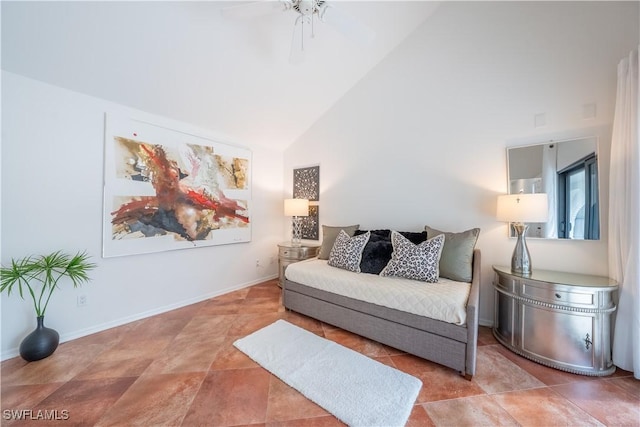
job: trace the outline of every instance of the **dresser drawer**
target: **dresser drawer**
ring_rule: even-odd
[[[516,293],[519,287],[519,282],[513,278],[503,275],[496,275],[496,279],[494,279],[498,282],[494,284],[496,287],[506,292],[511,294]]]
[[[302,260],[316,256],[318,252],[318,247],[279,247],[279,257],[286,259],[298,260]]]
[[[522,296],[536,300],[561,305],[575,305],[592,306],[596,304],[593,293],[584,293],[577,291],[568,292],[555,289],[551,287],[542,287],[524,283],[522,289]]]

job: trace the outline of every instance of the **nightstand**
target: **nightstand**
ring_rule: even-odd
[[[279,286],[283,288],[285,277],[285,272],[287,265],[318,256],[320,245],[309,245],[303,244],[300,246],[294,246],[289,242],[284,242],[279,244],[278,243],[279,253],[278,261],[279,263]]]
[[[511,272],[510,267],[494,266],[495,312],[493,332],[498,341],[512,351],[541,364],[573,373],[594,376],[609,375],[615,371],[611,356],[611,340],[612,318],[616,308],[614,295],[618,287],[614,281],[606,277],[541,270],[534,270],[529,276]]]

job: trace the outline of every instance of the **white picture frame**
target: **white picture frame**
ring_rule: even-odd
[[[113,257],[226,244],[249,242],[251,238],[251,151],[246,148],[217,141],[176,128],[163,125],[159,119],[155,123],[106,113],[103,206],[103,257]]]

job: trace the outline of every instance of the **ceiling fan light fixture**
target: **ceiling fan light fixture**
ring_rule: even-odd
[[[340,32],[345,36],[363,46],[370,44],[375,37],[375,32],[357,19],[351,16],[340,9],[323,0],[259,0],[243,5],[233,6],[222,9],[223,15],[230,17],[253,17],[266,14],[278,8],[284,11],[294,10],[298,15],[295,20],[290,54],[290,63],[298,63],[303,61],[303,53],[305,49],[304,37],[315,38],[314,28],[316,19],[323,23],[327,24]],[[311,25],[311,31],[305,31],[304,25]]]
[[[292,0],[292,8],[302,15],[307,16],[311,16],[315,14],[319,14],[321,9],[325,2],[324,0]]]

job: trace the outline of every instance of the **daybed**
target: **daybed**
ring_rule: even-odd
[[[475,235],[471,246],[467,245],[468,260],[471,279],[468,284],[440,277],[436,285],[398,277],[385,277],[375,274],[349,271],[331,266],[326,259],[311,259],[287,266],[283,291],[283,303],[286,308],[379,342],[456,370],[468,380],[474,375],[476,364],[480,276],[480,251],[474,248],[479,229],[474,229]],[[420,314],[420,308],[403,308],[418,300],[429,310],[429,295],[417,295],[424,290],[452,288],[463,289],[463,296],[437,295],[433,297],[438,299],[436,310],[431,310],[432,314]],[[401,286],[390,299],[404,300],[398,308],[390,308],[393,304],[380,304],[367,301],[378,301],[365,295],[373,288],[374,292],[385,294],[388,284]],[[323,258],[322,253],[327,239],[325,230],[325,237],[319,258]],[[447,234],[454,242],[458,235]],[[349,234],[353,235],[355,230],[351,229]]]

